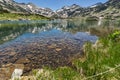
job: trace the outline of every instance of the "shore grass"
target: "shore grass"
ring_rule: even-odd
[[[33,14],[25,14],[11,13],[0,13],[0,20],[39,20],[46,19],[44,20],[48,19],[50,19],[41,15]]]

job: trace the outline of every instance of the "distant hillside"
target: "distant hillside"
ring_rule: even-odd
[[[61,17],[65,18],[69,17],[84,16],[82,17],[87,16],[93,16],[102,17],[100,16],[108,18],[111,17],[115,18],[118,17],[120,18],[120,0],[109,0],[105,3],[97,3],[93,5],[86,8],[81,7],[78,5],[74,4],[70,6],[65,6],[60,9],[59,9],[56,11],[58,16]]]
[[[42,8],[38,7],[35,5],[31,3],[26,4],[24,3],[18,3],[12,0],[0,0],[0,12],[2,12],[6,11],[12,13],[19,13],[32,14],[37,14],[42,15],[48,17],[52,17],[50,16],[54,15],[54,13],[51,9],[47,8]]]
[[[91,16],[100,17],[109,18],[107,19],[112,18],[110,19],[120,18],[120,0],[108,0],[108,1],[104,3],[100,3],[100,2],[88,7],[82,7],[76,4],[74,4],[70,6],[65,6],[60,9],[56,10],[55,12],[49,8],[42,8],[35,5],[31,3],[26,4],[24,3],[18,3],[12,0],[0,0],[0,13],[15,13],[30,14],[37,14],[48,17],[59,18],[63,18],[76,17],[83,16],[81,17]]]

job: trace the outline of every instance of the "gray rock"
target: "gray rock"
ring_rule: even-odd
[[[19,79],[23,73],[23,69],[15,69],[13,73],[12,74],[12,80],[17,79]]]

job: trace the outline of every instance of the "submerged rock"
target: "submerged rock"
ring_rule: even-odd
[[[16,74],[16,68],[17,69],[23,70],[24,69],[24,65],[22,64],[16,64],[8,63],[10,64],[2,65],[2,68],[0,68],[0,80],[8,80],[12,77],[10,76],[16,77],[17,77]],[[13,72],[15,72],[15,75],[13,76]],[[17,73],[17,74],[21,74],[22,75],[21,71],[20,73]]]
[[[41,33],[41,35],[32,36],[28,38],[23,37],[19,38],[12,42],[6,45],[2,46],[0,46],[0,66],[6,64],[12,63],[13,64],[23,64],[24,66],[23,75],[27,75],[33,69],[40,69],[44,67],[45,66],[53,68],[56,68],[62,66],[72,66],[71,59],[73,59],[76,55],[78,56],[82,56],[83,52],[82,49],[82,45],[83,47],[84,42],[89,41],[93,42],[97,39],[96,36],[91,36],[90,34],[86,34],[81,32],[82,33],[77,33],[73,35],[74,34],[66,33],[66,32],[64,33],[60,31],[52,30],[52,31]],[[14,69],[18,69],[20,68],[16,68]],[[14,71],[13,69],[12,73]]]
[[[45,66],[52,67],[52,68],[56,68],[60,66],[71,66],[71,58],[75,56],[77,53],[81,53],[79,55],[83,54],[82,53],[82,49],[81,48],[82,46],[80,42],[74,39],[64,38],[66,39],[62,38],[48,38],[40,39],[36,38],[34,39],[28,40],[32,42],[28,43],[27,44],[25,39],[22,43],[16,42],[17,43],[10,45],[12,46],[6,46],[4,51],[1,49],[0,50],[0,56],[4,54],[4,57],[0,57],[0,61],[2,61],[1,64],[6,64],[10,63],[15,64],[23,64],[24,66],[24,72],[23,70],[24,75],[28,74],[32,69],[36,69],[41,68]],[[14,68],[12,72],[15,71],[13,72],[17,71],[14,69],[20,69],[18,68]]]
[[[14,80],[15,79],[19,79],[23,73],[23,69],[15,69],[12,74],[12,75],[11,79]]]

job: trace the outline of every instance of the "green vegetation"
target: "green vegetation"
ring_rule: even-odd
[[[37,20],[46,19],[50,19],[41,15],[33,14],[26,14],[12,13],[0,13],[0,20]]]
[[[86,21],[98,21],[98,18],[95,16],[88,16],[87,18],[86,16]]]
[[[38,70],[33,70],[34,78],[34,80],[79,80],[82,78],[79,76],[79,72],[76,71],[69,67],[62,67],[58,68],[55,70],[54,71],[48,68],[46,68]]]
[[[114,38],[112,37],[106,37],[108,38],[103,38],[98,41],[95,45],[90,45],[92,44],[88,43],[85,45],[85,60],[76,60],[75,59],[74,64],[77,68],[77,71],[81,69],[82,69],[82,74],[84,75],[85,79],[92,80],[119,80],[120,78],[120,57],[119,59],[120,54],[119,50],[120,46],[120,41],[117,41],[117,42],[113,40],[110,40]],[[119,37],[120,37],[120,33],[118,37],[118,34],[116,34],[116,35],[117,37],[115,39],[119,38],[120,39]],[[116,31],[112,34],[109,35],[113,35],[117,32]]]
[[[113,41],[120,41],[120,31],[115,31],[114,33],[109,35],[109,39]]]
[[[49,68],[45,68],[38,70],[34,70],[32,71],[33,77],[28,79],[31,80],[120,80],[120,50],[119,52],[120,46],[120,31],[117,30],[109,34],[108,37],[100,38],[94,45],[90,43],[86,43],[84,46],[84,51],[85,53],[83,57],[81,58],[76,58],[72,60],[72,67],[70,66],[60,67],[54,70]]]

